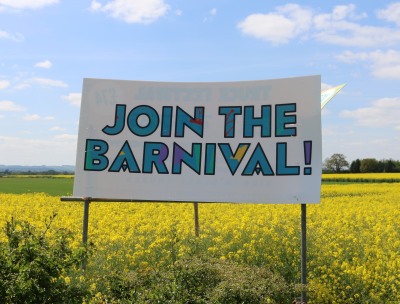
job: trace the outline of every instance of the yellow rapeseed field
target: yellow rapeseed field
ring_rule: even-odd
[[[400,174],[398,173],[361,173],[363,174],[357,173],[350,173],[342,174],[344,173],[340,173],[336,174],[323,174],[322,176],[322,180],[325,181],[345,181],[368,182],[400,182]]]
[[[88,273],[118,269],[122,270],[143,269],[167,263],[179,257],[195,252],[205,253],[211,256],[249,264],[264,265],[282,274],[288,282],[296,283],[300,282],[300,205],[199,204],[200,238],[194,238],[193,203],[95,203],[90,204],[89,241],[94,243],[97,253],[89,260]],[[400,183],[350,183],[346,184],[323,184],[321,204],[307,206],[309,303],[400,303]],[[66,227],[74,232],[76,245],[81,241],[83,202],[61,202],[59,197],[54,197],[43,194],[0,194],[0,226],[13,217],[30,222],[39,227],[43,227],[46,220],[54,213],[58,214],[53,225],[57,227]],[[0,239],[6,238],[1,231]]]

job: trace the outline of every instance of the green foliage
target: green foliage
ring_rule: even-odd
[[[261,267],[249,265],[242,265],[231,263],[221,263],[219,268],[222,275],[222,280],[211,293],[210,302],[215,303],[227,304],[234,303],[283,303],[288,302],[288,299],[294,298],[292,287],[286,283],[284,279],[280,275],[273,273],[265,267]]]
[[[203,257],[198,255],[188,258],[181,258],[167,268],[161,269],[150,268],[146,270],[125,273],[121,272],[103,277],[105,284],[100,291],[101,296],[92,299],[92,303],[110,302],[115,303],[181,303],[204,304],[209,303],[224,304],[247,303],[251,304],[264,303],[283,303],[290,299],[294,298],[293,290],[280,275],[273,273],[264,267],[237,264],[231,261]]]
[[[377,172],[381,172],[384,170],[380,170],[380,166],[378,161],[376,159],[372,158],[361,159],[360,170],[360,172],[363,173],[367,173],[371,172],[372,173]]]
[[[349,167],[349,163],[347,162],[346,158],[343,154],[335,153],[330,157],[325,160],[324,165],[327,170],[331,172],[339,173],[340,172],[345,168]]]
[[[280,303],[294,297],[293,289],[280,274],[274,273],[264,266],[238,264],[232,261],[203,256],[194,252],[188,256],[178,257],[175,246],[179,239],[171,238],[170,250],[171,254],[169,263],[156,267],[141,267],[129,270],[125,269],[108,273],[88,274],[79,270],[80,264],[87,251],[82,248],[73,249],[70,244],[72,239],[70,232],[64,229],[50,229],[56,214],[49,219],[42,232],[28,222],[12,219],[6,222],[4,229],[7,241],[0,243],[0,303],[12,304],[25,303],[181,303],[201,304],[212,303],[220,304],[251,303]]]
[[[350,173],[380,173],[378,172],[393,173],[400,172],[400,161],[391,159],[386,159],[378,160],[374,158],[367,158],[363,159],[357,159],[351,162],[349,169]],[[343,161],[344,157],[342,154],[335,154],[326,159],[324,163],[326,173],[339,173],[343,172],[342,168],[348,167],[348,163],[342,162],[341,164],[341,158]]]
[[[360,159],[357,159],[351,163],[350,168],[350,172],[353,173],[359,173],[361,172],[360,169],[361,162]]]
[[[387,159],[379,160],[379,161],[374,158],[367,158],[361,160],[357,159],[351,163],[350,170],[351,173],[379,173],[377,172],[393,173],[400,172],[400,162],[392,159],[385,160]]]
[[[83,298],[88,296],[88,286],[83,282],[70,278],[71,276],[75,278],[79,276],[78,268],[84,251],[80,249],[73,250],[70,245],[71,235],[68,231],[61,229],[54,232],[54,237],[50,240],[48,235],[52,221],[56,215],[52,215],[44,231],[39,231],[28,222],[12,219],[5,224],[4,231],[8,241],[0,243],[0,303],[82,303]]]

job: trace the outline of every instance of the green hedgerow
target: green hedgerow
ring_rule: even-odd
[[[82,257],[85,252],[84,248],[72,249],[70,243],[72,237],[70,232],[64,229],[55,230],[53,237],[49,239],[48,232],[56,215],[55,213],[47,224],[44,231],[39,231],[28,222],[12,219],[5,224],[4,231],[8,241],[0,243],[0,303],[82,303],[85,297],[89,296],[89,286],[82,280],[69,279],[79,277],[79,268]]]
[[[115,273],[104,277],[107,286],[104,290],[100,291],[103,297],[98,303],[104,302],[113,303],[149,303],[202,304],[214,303],[219,304],[237,304],[285,303],[288,299],[293,298],[293,288],[287,284],[281,276],[259,266],[241,265],[234,262],[196,255],[190,257],[178,259],[171,265],[162,269],[149,269],[143,272],[137,271]]]

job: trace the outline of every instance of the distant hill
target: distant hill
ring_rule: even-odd
[[[75,166],[70,165],[54,166],[44,166],[46,165],[38,166],[32,166],[10,165],[0,165],[0,172],[4,172],[23,173],[30,173],[28,172],[37,173],[53,171],[54,171],[58,173],[74,173],[75,170]]]

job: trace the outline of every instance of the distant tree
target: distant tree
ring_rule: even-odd
[[[387,160],[385,160],[383,161],[384,165],[383,164],[384,170],[384,172],[395,172],[395,168],[396,168],[395,162],[391,159]]]
[[[59,174],[57,171],[53,170],[49,169],[51,170],[44,171],[43,174],[48,175],[55,175]]]
[[[343,154],[335,153],[330,157],[325,160],[324,165],[328,171],[338,173],[344,169],[345,168],[349,167],[349,163],[347,162],[346,158]]]
[[[352,162],[350,166],[350,172],[353,173],[359,173],[361,172],[360,169],[361,162],[360,159],[357,159],[353,161]]]
[[[386,172],[384,171],[385,169],[385,165],[386,161],[385,160],[382,160],[378,161],[378,167],[376,172]]]
[[[400,161],[398,160],[396,161],[394,161],[394,165],[395,165],[393,173],[394,172],[400,172]]]
[[[378,161],[374,158],[367,158],[361,160],[360,168],[360,172],[363,173],[370,173],[379,172],[380,168],[380,165]]]

